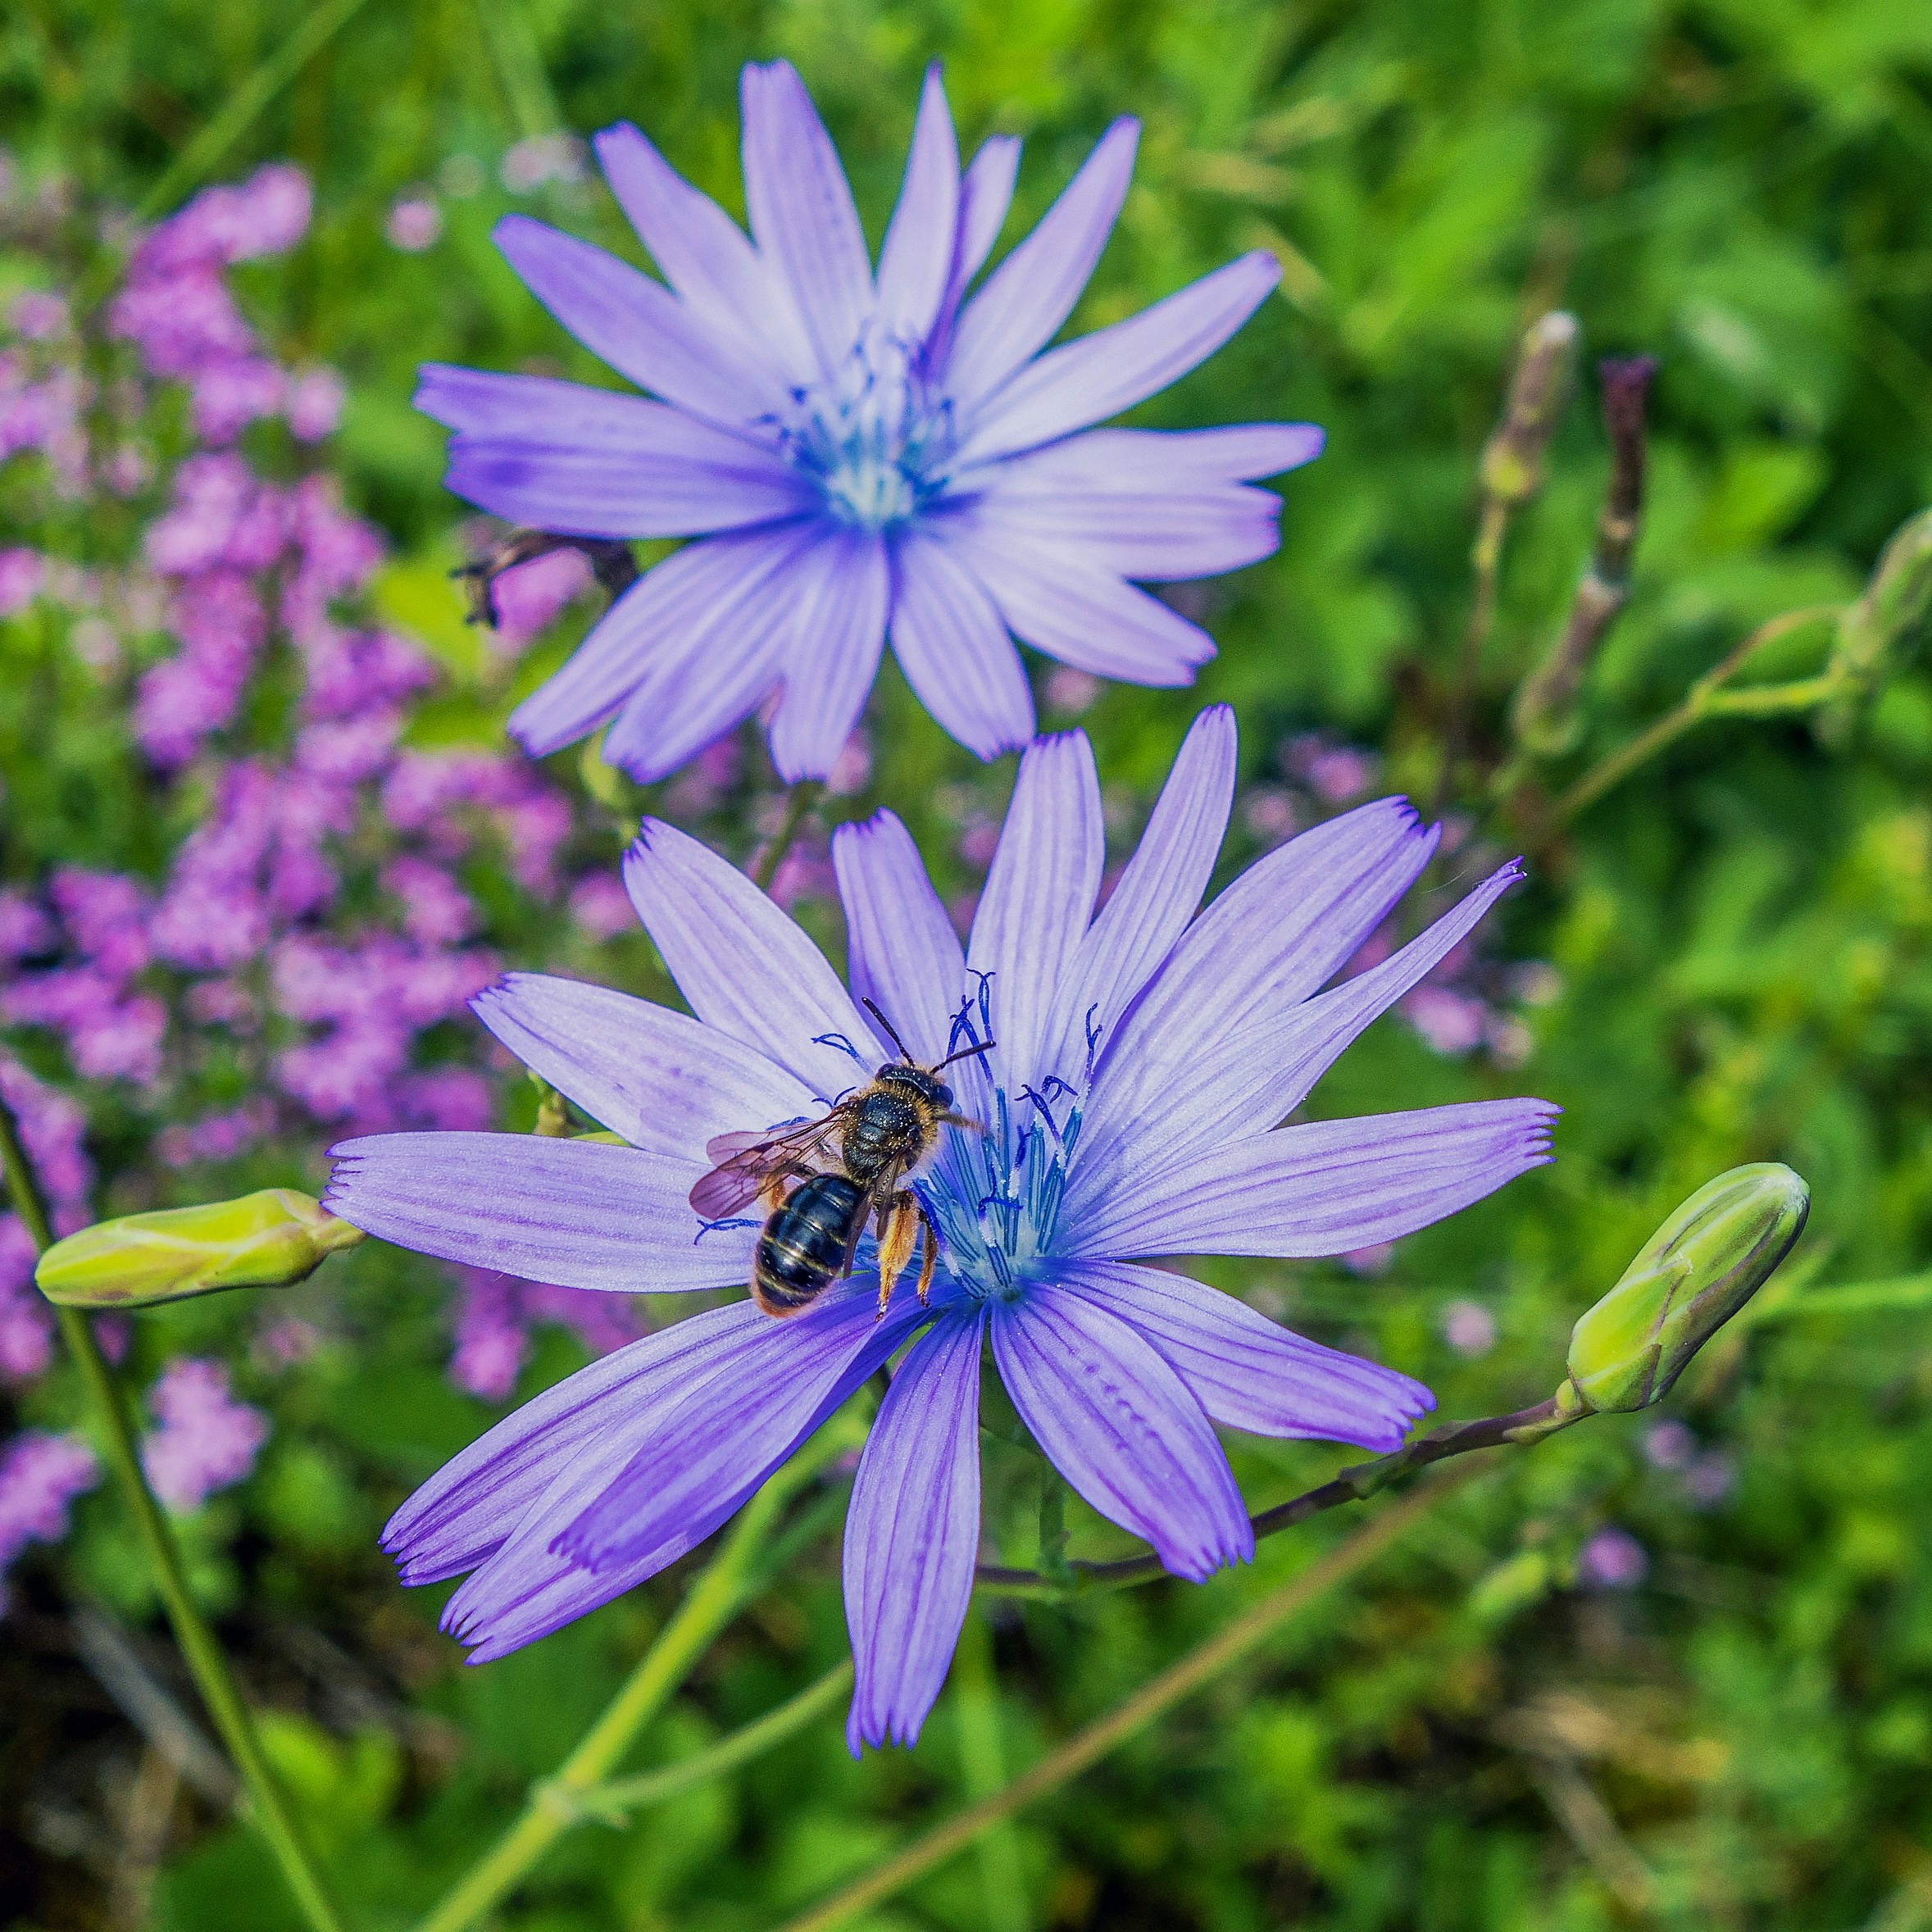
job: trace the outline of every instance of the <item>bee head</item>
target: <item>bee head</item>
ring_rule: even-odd
[[[880,1069],[877,1077],[880,1084],[910,1090],[930,1108],[941,1112],[950,1111],[955,1098],[950,1087],[934,1073],[916,1066],[892,1063]]]

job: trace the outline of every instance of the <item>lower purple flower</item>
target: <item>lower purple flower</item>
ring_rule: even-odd
[[[1150,1543],[1171,1573],[1197,1580],[1253,1552],[1252,1531],[1216,1427],[1391,1449],[1433,1398],[1409,1377],[1296,1337],[1234,1298],[1147,1262],[1184,1255],[1328,1256],[1386,1243],[1450,1214],[1548,1158],[1550,1105],[1519,1099],[1281,1126],[1346,1045],[1440,961],[1521,875],[1507,865],[1404,948],[1323,992],[1423,871],[1437,839],[1399,799],[1366,805],[1279,847],[1195,916],[1226,826],[1236,765],[1232,715],[1216,708],[1197,721],[1134,855],[1100,911],[1104,818],[1090,748],[1078,732],[1029,748],[964,950],[903,827],[889,812],[838,830],[833,854],[849,934],[850,991],[798,926],[729,864],[670,825],[648,821],[625,866],[632,899],[695,1017],[584,984],[516,974],[478,997],[475,1010],[504,1045],[628,1144],[459,1133],[371,1136],[339,1145],[329,1207],[371,1234],[457,1261],[580,1288],[637,1292],[714,1289],[748,1280],[757,1221],[701,1222],[687,1200],[713,1138],[813,1118],[898,1056],[868,1001],[921,1062],[991,1040],[946,1075],[983,1134],[949,1129],[914,1185],[939,1237],[937,1281],[922,1307],[907,1274],[879,1320],[876,1251],[866,1239],[853,1275],[782,1321],[743,1302],[680,1321],[556,1385],[473,1443],[402,1505],[384,1534],[407,1584],[468,1575],[444,1614],[478,1662],[523,1646],[660,1571],[721,1525],[861,1384],[903,1349],[857,1472],[843,1570],[857,1675],[849,1743],[911,1742],[939,1692],[969,1600],[980,1538],[978,1404],[984,1350],[1039,1447],[1098,1513]]]

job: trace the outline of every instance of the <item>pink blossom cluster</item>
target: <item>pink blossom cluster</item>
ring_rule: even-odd
[[[594,1355],[606,1355],[638,1337],[643,1325],[632,1298],[521,1281],[509,1275],[467,1267],[457,1269],[461,1284],[449,1373],[457,1385],[482,1399],[495,1401],[508,1398],[529,1352],[531,1327],[539,1321],[571,1328]]]
[[[1473,940],[1457,947],[1398,1006],[1404,1019],[1432,1050],[1447,1057],[1460,1057],[1481,1049],[1504,1065],[1519,1065],[1530,1051],[1530,1036],[1517,1007],[1548,1002],[1554,976],[1546,966],[1521,973],[1507,986],[1481,957]],[[1372,795],[1381,777],[1375,755],[1320,733],[1302,733],[1284,740],[1275,756],[1281,781],[1259,783],[1244,789],[1239,807],[1240,821],[1250,835],[1266,848],[1279,845],[1309,825]],[[1400,938],[1392,925],[1374,934],[1347,969],[1352,974],[1365,971],[1393,952]],[[1447,823],[1440,852],[1452,856],[1468,839],[1467,825]]]
[[[12,1059],[0,1053],[0,1091],[18,1123],[23,1146],[38,1175],[56,1234],[70,1233],[91,1220],[87,1201],[95,1178],[84,1146],[84,1121],[78,1107],[37,1080]],[[0,1214],[0,1382],[19,1383],[43,1373],[51,1358],[54,1324],[48,1303],[32,1285],[36,1255],[34,1243],[16,1214]]]
[[[299,169],[269,164],[239,185],[209,189],[143,239],[108,315],[111,330],[136,345],[149,370],[189,385],[196,434],[211,444],[230,443],[251,421],[280,414],[300,440],[315,441],[334,429],[343,398],[339,380],[325,370],[293,375],[268,355],[228,289],[224,271],[238,262],[284,252],[305,234],[312,209],[309,183]]]
[[[280,480],[236,443],[252,422],[275,415],[303,442],[327,434],[341,400],[334,376],[289,371],[266,348],[227,284],[231,266],[291,248],[308,225],[310,190],[297,170],[267,166],[239,187],[211,189],[140,240],[108,318],[134,364],[113,385],[112,434],[138,438],[162,388],[185,384],[196,445],[157,480],[161,501],[127,561],[86,565],[23,545],[0,551],[0,619],[40,598],[61,609],[73,652],[109,681],[166,638],[167,653],[134,675],[130,725],[168,809],[190,825],[156,877],[70,866],[0,892],[0,1021],[57,1043],[75,1075],[113,1086],[149,1123],[163,1167],[229,1161],[268,1143],[409,1126],[485,1127],[497,1108],[480,1066],[439,1062],[425,1034],[454,1020],[502,968],[467,874],[487,861],[539,903],[570,902],[593,939],[618,930],[604,868],[582,882],[566,875],[572,807],[528,761],[498,752],[407,744],[411,707],[439,675],[418,645],[357,616],[384,553],[380,534],[348,511],[326,470]],[[65,304],[54,296],[16,298],[0,366],[0,458],[30,448],[47,457],[55,494],[114,487],[88,443],[89,391]],[[178,1497],[207,1492],[193,1439],[206,1435],[211,1470],[248,1434],[202,1368],[155,1397],[162,1425],[151,1452]],[[7,1062],[0,1069],[66,1228],[90,1219],[80,1112]],[[19,1381],[47,1366],[51,1332],[24,1229],[0,1218],[0,1375]],[[583,558],[566,552],[511,574],[504,588],[505,645],[514,652],[589,581]],[[609,1324],[608,1298],[506,1284],[490,1292],[521,1337],[536,1319]],[[493,1317],[466,1287],[457,1372],[467,1386],[498,1385],[466,1366]]]
[[[66,1535],[72,1502],[98,1482],[100,1468],[92,1449],[77,1435],[27,1430],[15,1437],[0,1452],[0,1580],[30,1542],[58,1542]],[[0,1583],[0,1612],[7,1607],[4,1584]]]
[[[148,1392],[148,1402],[157,1425],[143,1439],[141,1460],[150,1484],[164,1503],[180,1513],[189,1513],[201,1507],[209,1495],[245,1480],[269,1434],[269,1422],[261,1411],[233,1398],[227,1366],[212,1359],[180,1357],[169,1364]]]

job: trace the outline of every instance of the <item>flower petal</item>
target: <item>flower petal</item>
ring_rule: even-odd
[[[902,1288],[885,1317],[876,1317],[877,1277],[856,1275],[829,1289],[802,1312],[781,1321],[766,1316],[748,1331],[718,1371],[667,1406],[649,1434],[604,1490],[554,1540],[558,1552],[587,1567],[601,1570],[626,1564],[699,1524],[715,1528],[728,1498],[742,1498],[748,1471],[767,1471],[788,1457],[930,1316],[909,1285]]]
[[[478,1664],[508,1653],[609,1601],[678,1560],[736,1512],[770,1475],[772,1465],[749,1463],[740,1471],[740,1480],[679,1525],[674,1532],[623,1564],[593,1570],[575,1563],[555,1547],[563,1530],[599,1498],[686,1394],[725,1379],[744,1343],[770,1321],[747,1302],[675,1325],[659,1338],[674,1352],[617,1398],[598,1406],[598,1431],[565,1461],[502,1544],[454,1593],[444,1607],[441,1627],[472,1647],[470,1662]],[[707,1330],[680,1350],[679,1332],[702,1322]]]
[[[1121,207],[1131,173],[1139,124],[1123,117],[1109,128],[1080,170],[1030,235],[1013,250],[958,316],[946,372],[948,390],[963,405],[971,406],[992,393],[1051,339],[1066,320],[1089,279]]]
[[[1157,496],[1162,492],[1269,478],[1302,466],[1321,453],[1325,435],[1319,426],[1306,424],[1252,424],[1184,431],[1111,429],[1092,431],[1030,455],[1027,468],[1050,461],[1069,486],[1117,489],[1124,493]]]
[[[927,69],[902,191],[881,248],[877,278],[877,304],[880,323],[888,333],[909,343],[922,340],[935,320],[946,291],[955,256],[961,183],[957,143],[937,63]]]
[[[1162,1152],[1226,1140],[1221,1112],[1229,1071],[1223,1050],[1226,1039],[1257,1025],[1284,1025],[1296,1007],[1339,970],[1414,883],[1435,848],[1437,832],[1422,828],[1407,801],[1389,798],[1356,809],[1298,835],[1248,868],[1184,932],[1140,1001],[1103,1045],[1084,1128],[1081,1157],[1070,1176],[1068,1211],[1114,1185],[1152,1143]],[[1283,1117],[1286,1106],[1252,1131]]]
[[[1409,1424],[1435,1406],[1426,1387],[1390,1369],[1313,1343],[1273,1322],[1235,1297],[1167,1271],[1121,1262],[1091,1261],[1071,1264],[1061,1283],[1066,1290],[1111,1311],[1136,1329],[1171,1363],[1210,1417],[1218,1424],[1274,1438],[1339,1440],[1383,1452],[1399,1446]]]
[[[983,405],[957,457],[962,466],[1039,447],[1126,410],[1174,382],[1215,352],[1241,326],[1280,280],[1280,266],[1272,255],[1256,250],[1132,316],[1051,351],[1020,371]]]
[[[700,749],[757,710],[780,680],[796,633],[801,588],[818,574],[824,530],[816,522],[802,522],[757,534],[769,539],[748,554],[752,563],[708,604],[697,607],[680,598],[675,630],[666,625],[659,647],[648,657],[602,743],[602,757],[644,784],[668,776]]]
[[[624,536],[684,534],[802,514],[814,502],[776,452],[744,435],[716,427],[664,404],[628,393],[538,377],[495,374],[431,364],[420,370],[415,407],[454,430],[448,487],[494,514],[559,534]]]
[[[675,1292],[739,1284],[748,1280],[756,1226],[704,1228],[686,1198],[705,1165],[604,1143],[507,1134],[440,1131],[378,1134],[339,1143],[329,1151],[335,1164],[324,1200],[332,1211],[372,1234],[418,1252],[543,1283],[627,1293]]]
[[[1035,740],[1022,756],[1014,791],[974,921],[966,959],[972,972],[991,975],[990,1004],[995,1050],[980,1062],[1014,1096],[1032,1080],[1061,982],[1091,921],[1104,864],[1104,818],[1092,748],[1084,734],[1076,731]]]
[[[561,1475],[584,1452],[609,1441],[621,1425],[713,1366],[713,1358],[760,1316],[748,1302],[698,1314],[616,1351],[543,1391],[472,1442],[414,1492],[393,1514],[382,1533],[382,1547],[398,1561],[402,1581],[411,1585],[439,1581],[475,1567],[498,1551]]]
[[[1218,1254],[1301,1257],[1339,1254],[1401,1237],[1454,1213],[1550,1158],[1550,1123],[1559,1110],[1540,1100],[1511,1099],[1292,1125],[1225,1145],[1171,1167],[1155,1185],[1139,1184],[1062,1214],[1061,1247],[1068,1256],[1104,1258]]]
[[[929,346],[929,362],[934,370],[945,368],[958,306],[967,287],[987,259],[1011,206],[1022,143],[1016,137],[994,136],[984,141],[961,181],[952,263]]]
[[[1157,686],[1178,686],[1191,683],[1194,668],[1215,656],[1214,642],[1206,631],[1101,565],[1086,548],[1073,542],[1050,542],[1026,533],[996,513],[974,515],[948,528],[948,540],[991,593],[1007,626],[1025,643],[1064,663],[1101,676]]]
[[[1076,1084],[1084,1084],[1094,1043],[1104,1043],[1153,973],[1162,965],[1198,907],[1226,831],[1235,779],[1236,728],[1231,708],[1217,705],[1202,711],[1189,732],[1132,858],[1122,870],[1112,894],[1080,942],[1059,993],[1039,1065]]]
[[[863,1744],[913,1743],[943,1684],[971,1599],[980,1534],[979,1380],[984,1315],[977,1310],[941,1322],[915,1344],[892,1380],[865,1446],[848,1513],[843,1551],[843,1594],[857,1675],[847,1740],[854,1757]]]
[[[996,1361],[1015,1407],[1052,1462],[1096,1512],[1152,1544],[1165,1568],[1198,1582],[1226,1563],[1253,1557],[1253,1533],[1225,1454],[1199,1403],[1163,1356],[1132,1326],[1089,1300],[1052,1284],[1035,1284],[1021,1302],[993,1303],[991,1330]]]
[[[1374,967],[1312,998],[1302,998],[1295,984],[1257,985],[1246,1006],[1224,1012],[1225,1025],[1179,1039],[1169,1036],[1153,1052],[1148,1047],[1167,1019],[1180,1031],[1181,988],[1161,987],[1162,1011],[1132,1016],[1136,1043],[1123,1045],[1123,1065],[1109,1070],[1105,1099],[1098,1105],[1103,1128],[1086,1146],[1087,1165],[1075,1178],[1075,1207],[1124,1173],[1146,1178],[1170,1166],[1180,1149],[1234,1140],[1266,1131],[1302,1103],[1323,1073],[1366,1027],[1431,971],[1522,875],[1512,861],[1400,951]],[[1157,1093],[1161,1116],[1157,1125],[1133,1111]]]
[[[875,1001],[916,1061],[935,1065],[948,1051],[951,1023],[966,984],[963,951],[908,832],[890,811],[880,811],[866,821],[843,824],[833,834],[832,853],[848,930],[848,974],[854,998]]]
[[[544,975],[511,973],[471,999],[471,1009],[503,1045],[599,1123],[644,1151],[702,1161],[707,1141],[721,1134],[800,1118],[816,1111],[812,1096],[799,1082],[764,1056],[687,1016],[612,989]]]
[[[1136,495],[1119,490],[1064,488],[1054,476],[1034,475],[1036,462],[1058,452],[1051,450],[1021,456],[1000,465],[974,507],[974,523],[988,543],[1003,546],[1042,541],[1108,575],[1150,582],[1179,581],[1242,569],[1271,554],[1279,545],[1280,500],[1269,492],[1238,484]]]
[[[569,443],[544,445],[467,434],[452,438],[446,485],[454,494],[504,520],[563,535],[637,539],[697,535],[793,517],[814,507],[794,474],[774,457],[664,406],[648,403],[685,433],[665,442],[695,446],[707,439],[724,449],[720,456],[698,456],[669,448],[604,452]]]
[[[786,1067],[829,1107],[834,1096],[869,1077],[882,1060],[866,1021],[816,945],[753,882],[694,839],[659,820],[647,819],[624,861],[624,878],[634,904],[684,998],[699,1019]]]
[[[682,408],[727,425],[754,421],[782,405],[784,392],[768,375],[691,315],[663,285],[607,252],[525,216],[504,216],[493,232],[496,243],[528,287],[567,330],[594,354],[637,384]]]
[[[833,145],[797,71],[783,61],[746,66],[741,78],[743,174],[751,228],[761,254],[780,269],[791,291],[823,375],[831,375],[854,349],[873,304],[873,284],[866,245],[847,180]]]
[[[1025,744],[1035,733],[1035,717],[1030,685],[999,611],[979,580],[935,537],[914,530],[901,539],[895,551],[898,579],[891,625],[893,648],[909,683],[929,712],[951,735],[985,760]]]
[[[788,783],[829,775],[864,708],[882,654],[889,605],[889,575],[884,540],[878,533],[853,530],[827,536],[802,559],[795,575],[792,634],[785,651],[786,685],[770,732],[771,752],[778,774]]]
[[[594,143],[599,162],[620,206],[680,299],[707,328],[729,335],[747,352],[767,363],[780,382],[788,384],[809,380],[816,371],[811,352],[784,291],[774,289],[774,275],[735,221],[712,200],[682,178],[637,127],[622,122],[597,134]]]
[[[510,718],[508,730],[533,757],[547,755],[588,734],[622,705],[648,677],[667,677],[685,663],[721,625],[734,622],[812,539],[813,525],[790,525],[718,535],[688,545],[651,570],[617,600],[560,671],[522,702]],[[738,658],[738,672],[755,674],[759,667],[755,654]],[[766,682],[746,704],[748,711],[767,685],[774,666],[766,666]]]

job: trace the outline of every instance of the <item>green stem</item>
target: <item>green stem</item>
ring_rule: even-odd
[[[587,1816],[612,1825],[622,1823],[630,1813],[661,1802],[687,1789],[719,1779],[785,1741],[839,1702],[850,1689],[855,1671],[848,1658],[777,1707],[702,1751],[655,1771],[593,1786],[578,1796],[579,1808]]]
[[[1542,1403],[1502,1416],[1443,1425],[1384,1456],[1344,1470],[1325,1484],[1250,1518],[1257,1540],[1295,1526],[1329,1509],[1366,1499],[1417,1469],[1474,1451],[1507,1446],[1529,1447],[1593,1412],[1553,1397]],[[1075,1562],[1067,1566],[1070,1580],[1049,1573],[981,1564],[976,1572],[976,1588],[988,1593],[1052,1601],[1152,1581],[1167,1574],[1157,1557],[1150,1554],[1107,1562]]]
[[[111,1465],[125,1494],[161,1597],[203,1702],[239,1775],[248,1800],[247,1815],[272,1852],[303,1916],[315,1932],[342,1932],[342,1922],[298,1833],[261,1748],[258,1734],[216,1639],[192,1598],[173,1532],[145,1477],[125,1397],[84,1315],[76,1309],[56,1306],[53,1311],[100,1424]],[[0,1160],[11,1202],[39,1253],[52,1244],[51,1223],[9,1104],[0,1096]]]
[[[366,0],[331,0],[307,15],[288,37],[242,82],[217,113],[174,159],[136,208],[135,219],[143,223],[172,208],[177,201],[206,180],[261,114],[366,3]]]
[[[759,853],[752,869],[752,877],[761,889],[768,893],[784,859],[792,848],[824,788],[821,780],[803,780],[794,783],[788,791],[785,813],[775,834]]]
[[[817,1907],[787,1923],[780,1932],[832,1932],[923,1876],[1036,1800],[1069,1781],[1261,1644],[1293,1616],[1378,1557],[1473,1472],[1469,1468],[1434,1480],[1395,1504],[1259,1602],[1219,1634],[1164,1671],[1102,1719],[1082,1729],[1005,1789],[957,1814]]]
[[[952,1670],[955,1717],[963,1779],[969,1797],[981,1801],[998,1794],[1007,1780],[989,1627],[982,1614],[972,1612],[962,1628]],[[987,1932],[1028,1932],[1030,1920],[1017,1839],[1009,1823],[990,1827],[979,1840],[983,1924]]]
[[[1622,747],[1603,759],[1568,790],[1557,803],[1554,817],[1561,823],[1575,816],[1675,740],[1708,718],[1725,716],[1767,716],[1798,713],[1812,709],[1843,693],[1847,683],[1842,673],[1830,671],[1817,678],[1733,692],[1723,689],[1762,649],[1797,629],[1841,615],[1838,607],[1820,606],[1786,612],[1759,626],[1690,688],[1679,704]]]
[[[835,1424],[821,1430],[813,1443],[770,1480],[746,1507],[718,1555],[694,1582],[681,1605],[611,1702],[554,1775],[534,1785],[521,1816],[417,1927],[417,1932],[463,1932],[511,1892],[560,1836],[592,1814],[586,1800],[611,1773],[757,1586],[761,1552],[787,1501],[831,1459],[850,1445],[848,1432]]]

